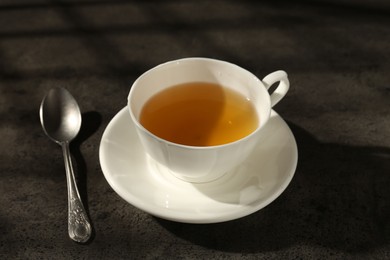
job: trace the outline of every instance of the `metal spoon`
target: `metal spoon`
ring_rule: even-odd
[[[70,141],[74,139],[80,130],[81,124],[81,114],[77,102],[69,92],[63,88],[52,88],[44,98],[40,107],[40,119],[43,129],[47,136],[62,147],[65,165],[68,191],[68,231],[70,238],[77,242],[85,242],[90,238],[92,230],[91,225],[80,198],[74,176],[70,154],[69,145]]]

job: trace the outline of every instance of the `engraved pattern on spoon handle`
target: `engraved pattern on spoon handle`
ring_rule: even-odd
[[[67,184],[68,190],[68,231],[70,238],[77,242],[87,242],[91,235],[91,226],[87,215],[83,205],[81,201],[75,180],[70,154],[68,141],[61,144],[63,151],[64,159],[66,171]]]

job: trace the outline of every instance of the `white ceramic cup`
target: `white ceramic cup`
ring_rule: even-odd
[[[134,123],[141,142],[147,154],[156,162],[177,177],[183,180],[196,183],[213,181],[231,170],[245,160],[257,144],[262,134],[262,128],[266,125],[271,113],[271,108],[284,97],[289,88],[289,82],[285,71],[277,71],[268,75],[262,80],[243,68],[228,62],[206,58],[185,58],[164,63],[149,70],[140,76],[132,86],[128,98],[128,106],[131,118]],[[215,83],[239,92],[253,102],[259,118],[259,124],[256,130],[247,136],[234,142],[215,146],[191,146],[173,143],[156,136],[143,127],[139,121],[141,109],[151,96],[165,89],[175,85],[190,82],[204,82]],[[268,88],[275,83],[279,83],[272,94],[268,94]]]

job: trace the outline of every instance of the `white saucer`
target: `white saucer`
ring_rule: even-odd
[[[107,127],[102,137],[99,153],[101,167],[105,177],[112,188],[125,200],[134,206],[157,217],[179,222],[192,223],[213,223],[227,221],[246,216],[259,210],[271,203],[284,191],[290,182],[296,169],[298,156],[296,141],[290,129],[280,116],[274,110],[263,132],[267,137],[258,146],[250,157],[241,165],[217,180],[209,183],[196,184],[185,182],[160,169],[156,163],[145,154],[139,140],[127,108],[123,108],[112,120]]]

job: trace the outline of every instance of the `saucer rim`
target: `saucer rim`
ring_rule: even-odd
[[[253,202],[249,204],[237,204],[237,207],[241,209],[231,213],[218,216],[212,218],[205,216],[194,216],[191,218],[186,215],[181,213],[180,211],[162,208],[156,210],[156,206],[151,205],[133,194],[117,183],[105,161],[103,157],[104,150],[103,143],[112,128],[114,128],[126,113],[127,107],[122,107],[112,118],[104,130],[99,146],[99,161],[104,177],[114,191],[125,201],[135,207],[153,216],[172,221],[184,223],[203,224],[219,223],[238,219],[252,214],[266,207],[274,201],[284,192],[291,182],[295,174],[298,162],[298,149],[296,140],[290,128],[281,116],[272,109],[271,112],[271,116],[273,114],[280,119],[281,123],[287,131],[289,135],[289,141],[293,146],[293,157],[288,172],[283,180],[279,181],[278,185],[271,194],[259,203]],[[129,120],[131,124],[134,124],[131,119],[130,114],[128,114]],[[177,179],[177,181],[187,183],[187,182]]]

